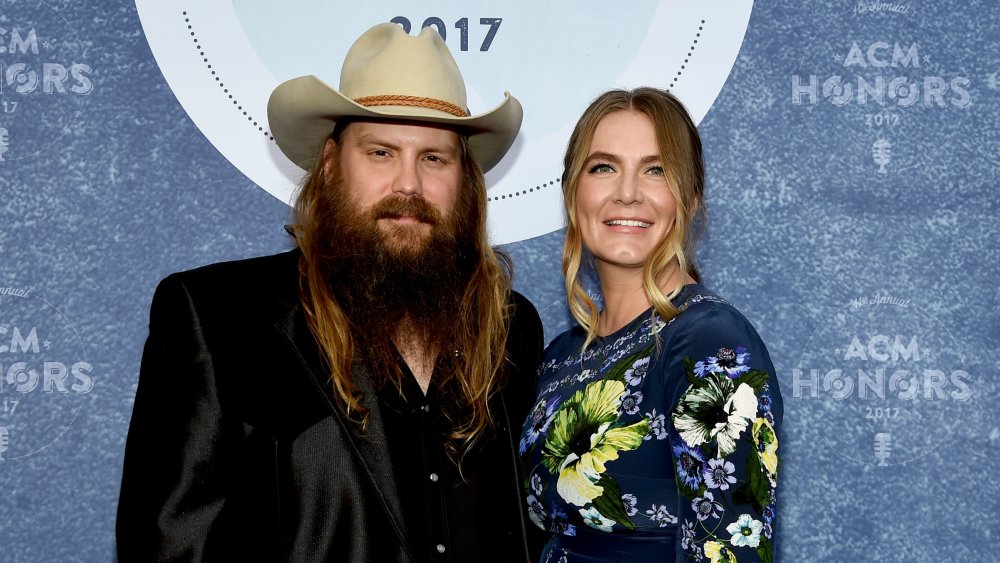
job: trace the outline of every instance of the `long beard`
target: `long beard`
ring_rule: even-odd
[[[446,351],[453,347],[464,294],[477,258],[475,239],[457,217],[469,217],[460,198],[452,213],[445,217],[422,197],[387,197],[365,212],[360,212],[342,182],[336,180],[320,203],[330,208],[317,210],[317,218],[323,218],[316,232],[323,246],[322,269],[334,296],[345,310],[359,352],[376,374],[391,378],[398,374],[398,357],[392,341],[400,337],[417,337],[429,350]],[[379,220],[408,215],[418,220],[419,224],[384,223],[380,228]],[[440,359],[448,359],[452,354],[439,354]]]

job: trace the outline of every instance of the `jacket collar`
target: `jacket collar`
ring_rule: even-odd
[[[409,558],[413,560],[413,552],[406,540],[407,535],[401,513],[401,502],[398,494],[383,424],[372,379],[363,363],[354,363],[351,372],[352,382],[363,395],[362,404],[369,412],[368,421],[363,432],[357,423],[350,420],[339,406],[327,373],[323,367],[319,348],[307,324],[300,303],[290,306],[288,313],[277,321],[275,328],[290,348],[301,366],[303,375],[311,381],[339,426],[362,473],[370,479],[375,493]],[[331,451],[331,456],[338,453]]]

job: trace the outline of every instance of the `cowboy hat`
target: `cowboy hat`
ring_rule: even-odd
[[[270,130],[278,147],[295,165],[308,170],[318,157],[337,120],[345,117],[394,119],[452,125],[468,136],[470,150],[484,172],[499,163],[519,131],[523,113],[520,103],[506,91],[502,102],[491,110],[475,116],[468,115],[465,81],[439,33],[425,27],[417,37],[409,36],[398,24],[384,23],[375,26],[360,36],[347,53],[342,69],[339,92],[314,76],[303,76],[283,82],[271,93],[267,110]]]

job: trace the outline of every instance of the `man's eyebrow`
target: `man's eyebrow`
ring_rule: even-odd
[[[400,150],[399,145],[389,141],[384,138],[373,133],[363,133],[357,137],[357,145],[376,145],[385,147],[394,150]],[[444,145],[429,145],[421,147],[420,152],[425,153],[432,153],[457,154],[461,152],[459,143]]]
[[[362,133],[357,138],[356,145],[377,145],[386,147],[395,150],[399,148],[399,146],[379,136],[372,133]]]

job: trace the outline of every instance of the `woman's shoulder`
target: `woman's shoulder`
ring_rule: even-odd
[[[730,367],[731,372],[748,369],[751,364],[764,371],[773,372],[773,368],[767,348],[751,321],[730,302],[717,293],[699,285],[687,286],[687,294],[680,304],[675,303],[682,311],[671,322],[664,341],[666,354],[663,361],[694,366],[709,366],[720,362]]]
[[[720,335],[731,334],[735,336],[746,334],[755,338],[759,338],[753,324],[735,305],[718,293],[700,284],[692,284],[685,287],[674,303],[680,309],[680,313],[670,322],[675,333],[693,333],[716,337]]]

